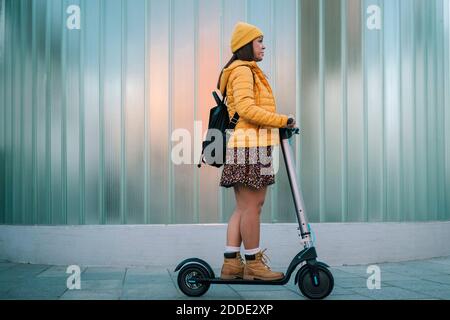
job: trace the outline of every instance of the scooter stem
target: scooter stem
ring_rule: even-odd
[[[288,177],[294,202],[296,212],[297,222],[298,220],[300,234],[305,246],[309,248],[313,246],[311,235],[308,222],[305,211],[305,207],[302,193],[300,189],[297,180],[295,169],[294,159],[291,147],[289,143],[289,138],[293,135],[298,133],[298,129],[279,128],[280,137],[281,145],[282,150]]]

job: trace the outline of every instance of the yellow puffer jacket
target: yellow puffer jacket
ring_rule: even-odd
[[[229,67],[224,69],[220,83],[220,90],[223,96],[226,87],[228,109],[230,121],[236,111],[240,117],[227,145],[228,148],[237,147],[251,147],[276,145],[280,144],[278,129],[287,126],[288,116],[276,113],[276,105],[272,90],[267,80],[262,71],[257,65],[255,61],[249,61],[235,60]]]

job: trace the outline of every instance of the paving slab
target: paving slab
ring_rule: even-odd
[[[103,299],[164,300],[276,300],[301,300],[305,299],[294,282],[295,272],[288,283],[283,286],[260,285],[256,286],[246,285],[211,285],[207,293],[201,297],[186,297],[177,286],[177,274],[172,268],[160,267],[98,267],[80,266],[81,290],[68,290],[66,281],[70,275],[66,273],[67,266],[37,265],[15,263],[0,261],[0,299],[87,299],[99,300]],[[380,263],[381,279],[381,289],[367,289],[367,279],[371,275],[367,273],[367,265],[330,267],[335,280],[335,287],[328,300],[416,299],[450,299],[450,256],[434,259],[396,263]],[[220,269],[213,270],[218,273]],[[283,268],[272,268],[278,270]]]
[[[425,299],[429,299],[433,297],[422,293],[397,287],[381,287],[381,289],[374,289],[370,290],[367,288],[357,288],[351,289],[358,294],[365,296],[372,299],[379,300],[410,300]]]

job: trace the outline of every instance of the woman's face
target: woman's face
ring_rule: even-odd
[[[263,36],[262,36],[260,37],[259,37],[254,40],[253,41],[253,48],[255,59],[256,62],[262,61],[264,57],[264,53],[265,47],[263,43]]]

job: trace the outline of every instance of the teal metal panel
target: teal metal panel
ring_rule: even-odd
[[[65,223],[70,224],[81,224],[83,215],[81,209],[83,205],[80,185],[84,185],[81,178],[85,176],[81,171],[82,167],[82,159],[84,152],[84,146],[82,142],[82,134],[84,130],[84,125],[82,119],[84,108],[82,101],[83,94],[81,90],[83,83],[82,79],[83,67],[81,45],[85,40],[81,40],[81,35],[85,28],[70,30],[63,26],[62,31],[62,76],[64,83],[63,108],[63,149],[62,154],[63,162],[63,188],[64,199]],[[63,8],[67,8],[71,5],[76,5],[81,7],[81,2],[64,0],[63,2]],[[65,20],[63,13],[62,20]]]
[[[137,224],[145,223],[145,210],[144,206],[145,190],[145,152],[144,148],[145,134],[144,130],[145,126],[145,81],[145,68],[143,68],[145,60],[145,41],[141,41],[145,38],[145,0],[126,1],[126,19],[125,32],[126,42],[124,43],[125,49],[125,60],[123,65],[126,66],[124,76],[125,87],[124,108],[125,127],[124,131],[125,139],[125,172],[124,176],[126,181],[125,186],[125,211],[126,223]]]
[[[63,8],[62,1],[57,0],[53,0],[49,3],[51,16],[50,25],[50,64],[50,76],[49,99],[47,102],[50,106],[50,191],[51,205],[50,212],[50,224],[65,224],[66,202],[66,185],[63,185],[65,176],[66,163],[64,162],[66,149],[65,136],[65,127],[66,121],[65,117],[66,111],[66,107],[64,104],[64,96],[63,91],[66,79],[62,78],[63,64],[62,44],[63,24]]]
[[[450,87],[450,63],[449,59],[450,53],[450,1],[444,1],[443,19],[444,23],[444,30],[443,46],[444,48],[442,64],[444,72],[444,108],[443,106],[444,116],[444,166],[445,169],[443,174],[441,173],[445,181],[444,184],[444,200],[445,204],[442,216],[443,219],[448,219],[450,207],[450,152],[450,127],[448,124],[450,120],[450,112],[447,110],[450,103],[450,91],[445,89]]]
[[[80,121],[83,125],[80,129],[80,142],[81,146],[80,157],[80,170],[81,174],[80,179],[81,199],[80,207],[81,213],[80,222],[83,224],[96,224],[100,222],[102,217],[100,208],[101,190],[100,192],[101,180],[101,165],[100,158],[102,154],[100,147],[102,144],[100,138],[104,136],[99,132],[103,126],[100,121],[102,115],[101,111],[102,106],[100,92],[101,87],[100,84],[101,69],[100,56],[103,42],[99,41],[101,33],[102,27],[100,11],[101,9],[101,0],[83,0],[82,4],[86,9],[85,19],[81,20],[81,39],[80,48],[82,51],[80,58],[80,65],[82,82],[80,86],[81,93],[80,108]]]
[[[443,219],[445,216],[445,176],[439,173],[441,172],[445,172],[444,162],[445,140],[445,124],[444,120],[445,110],[445,105],[444,86],[438,84],[444,84],[444,78],[445,74],[444,67],[444,25],[444,1],[441,0],[437,2],[435,13],[436,13],[435,21],[435,46],[436,54],[435,58],[436,82],[436,140],[436,163],[437,161],[436,170],[436,219]]]
[[[102,46],[101,53],[101,97],[101,117],[100,121],[102,127],[100,131],[102,135],[100,148],[102,153],[100,162],[102,167],[101,178],[101,193],[103,198],[101,202],[102,223],[121,224],[125,222],[124,209],[124,189],[125,181],[123,180],[124,166],[123,160],[125,147],[123,125],[125,120],[123,111],[124,105],[123,91],[124,87],[124,48],[125,39],[124,30],[126,15],[123,7],[125,2],[119,0],[101,1],[102,26],[101,35]]]
[[[382,32],[375,30],[366,30],[366,24],[363,24],[364,50],[364,94],[365,98],[364,105],[364,151],[365,163],[364,182],[366,206],[363,210],[363,221],[382,221],[384,209],[383,204],[385,200],[384,193],[384,177],[383,168],[385,152],[384,147],[385,136],[386,134],[384,123],[383,82],[384,61]],[[362,9],[365,17],[366,10],[370,4],[375,4],[380,7],[380,1],[365,0]]]
[[[218,187],[221,171],[204,166],[200,171],[192,164],[172,163],[173,133],[183,131],[192,142],[204,132],[215,86],[221,67],[230,59],[229,41],[235,22],[242,20],[258,25],[264,31],[267,56],[260,64],[274,89],[278,112],[296,114],[302,133],[293,145],[308,214],[311,222],[360,221],[411,221],[448,220],[450,216],[450,117],[448,112],[450,75],[449,62],[449,0],[211,0],[88,0],[0,0],[0,224],[112,224],[205,223],[226,222],[234,209],[234,191]],[[263,222],[294,222],[293,207],[283,163],[280,157],[277,184],[269,187],[262,215]],[[69,29],[73,12],[67,10],[72,4],[80,8],[80,29]],[[371,28],[379,10],[379,28]],[[192,145],[189,158],[196,162]]]
[[[7,17],[6,12],[10,12],[11,8],[11,4],[5,1],[4,4],[4,60],[2,60],[2,67],[4,70],[4,103],[3,108],[4,120],[3,124],[4,142],[2,150],[4,163],[2,165],[4,169],[3,187],[4,191],[3,214],[3,220],[5,224],[11,221],[11,194],[12,188],[7,188],[6,186],[11,185],[10,173],[11,171],[9,167],[10,163],[11,147],[11,135],[10,131],[11,119],[11,88],[12,86],[11,81],[6,81],[11,79],[11,60],[11,46],[6,47],[6,43],[9,41],[11,32],[11,17]]]
[[[22,181],[21,185],[22,201],[22,220],[24,224],[29,224],[33,223],[32,204],[33,197],[27,196],[33,194],[33,164],[32,160],[33,140],[33,134],[32,130],[33,126],[32,99],[32,86],[31,47],[32,41],[31,37],[32,33],[31,18],[31,2],[20,2],[21,18],[20,38],[21,44],[21,75],[22,79],[21,84],[22,90],[21,113],[21,155]]]
[[[49,71],[50,69],[50,19],[48,19],[50,7],[50,3],[46,1],[43,0],[35,2],[35,17],[36,29],[35,33],[36,45],[36,54],[35,61],[38,61],[36,68],[37,77],[36,92],[34,99],[36,112],[36,173],[36,207],[37,214],[36,224],[50,224],[51,222],[49,218],[51,210],[50,203],[50,138],[50,105],[49,100],[50,86],[49,84],[51,79]]]
[[[5,36],[5,1],[1,0],[0,3],[0,73],[0,104],[4,106],[0,110],[1,123],[0,128],[0,223],[5,223],[5,217],[6,219],[5,210],[5,206],[6,180],[5,182],[6,174],[5,166],[6,160],[6,137],[5,133],[6,123],[6,76],[6,65]]]
[[[305,202],[306,208],[310,221],[322,221],[324,217],[320,217],[320,193],[321,175],[320,170],[321,138],[321,125],[320,121],[321,117],[321,82],[323,74],[320,72],[322,58],[320,54],[321,33],[320,20],[320,8],[321,2],[314,0],[309,0],[305,1],[301,1],[300,12],[300,24],[301,40],[300,44],[301,64],[300,111],[298,124],[302,129],[302,133],[299,138],[300,142],[300,169],[301,177],[300,182],[302,185],[303,195],[307,202]]]
[[[436,164],[437,166],[436,151],[437,140],[436,133],[436,114],[437,116],[436,103],[437,94],[436,89],[436,38],[435,29],[436,9],[437,0],[435,4],[426,1],[426,15],[425,20],[429,35],[426,39],[426,78],[427,80],[425,89],[426,93],[426,104],[425,117],[426,121],[425,144],[427,147],[425,152],[426,156],[426,190],[426,201],[427,205],[424,209],[422,215],[423,219],[430,219],[435,220],[437,216],[437,211]]]
[[[426,214],[428,198],[428,191],[427,177],[428,173],[427,156],[427,93],[428,71],[427,67],[428,63],[427,47],[428,43],[427,39],[430,35],[427,29],[427,9],[426,2],[422,1],[416,1],[417,10],[416,13],[416,26],[417,34],[415,51],[416,57],[415,62],[416,68],[415,89],[415,147],[415,156],[416,160],[415,165],[415,220],[424,220]]]
[[[198,1],[174,0],[172,12],[172,52],[171,59],[172,70],[170,82],[171,82],[171,96],[169,130],[170,136],[176,130],[179,132],[186,130],[190,133],[194,132],[193,128],[195,117],[195,78],[197,73],[195,56],[196,42],[196,22],[198,19]],[[169,183],[171,187],[170,197],[171,219],[170,221],[174,223],[192,223],[197,215],[194,211],[193,191],[195,187],[194,180],[194,175],[197,174],[193,165],[184,163],[176,165],[170,160],[170,167]]]
[[[170,113],[171,63],[172,24],[171,11],[172,5],[171,1],[165,1],[153,0],[149,2],[150,11],[148,15],[149,27],[149,36],[147,40],[149,49],[149,70],[149,92],[148,103],[149,113],[148,117],[149,131],[148,137],[149,145],[149,199],[149,204],[150,216],[149,223],[171,223],[170,196],[170,192],[171,186],[169,177],[170,157],[169,122],[171,118]]]
[[[23,143],[22,142],[21,127],[22,112],[21,101],[23,96],[21,91],[23,87],[21,86],[22,80],[22,64],[20,63],[22,60],[22,52],[21,47],[22,43],[21,39],[22,33],[20,32],[21,14],[20,6],[21,2],[14,2],[12,6],[14,13],[12,29],[12,34],[16,36],[17,41],[13,53],[12,82],[12,98],[11,107],[12,119],[11,123],[12,139],[12,208],[12,222],[19,224],[23,223],[23,214],[22,181],[22,166],[21,151]]]
[[[342,47],[343,42],[342,35],[346,33],[342,29],[342,17],[341,13],[342,5],[340,0],[336,1],[322,1],[322,17],[323,21],[322,30],[321,54],[322,60],[322,69],[323,74],[321,82],[323,95],[321,105],[321,134],[323,142],[321,148],[321,184],[320,193],[321,197],[320,204],[320,217],[324,220],[332,222],[336,222],[341,221],[342,199],[342,179],[343,173],[342,169],[343,153],[343,119],[344,115],[342,105],[343,105],[342,70]]]
[[[399,1],[385,1],[383,5],[384,19],[383,30],[382,34],[383,38],[383,52],[384,62],[383,82],[384,126],[383,132],[385,132],[383,144],[384,146],[383,173],[384,189],[383,187],[384,196],[382,221],[391,220],[396,221],[400,220],[400,210],[399,206],[400,198],[400,155],[401,145],[400,133],[401,125],[400,74],[401,76],[400,67],[400,14]]]
[[[364,221],[367,195],[365,187],[366,176],[365,175],[366,161],[365,152],[365,114],[364,102],[365,98],[364,91],[364,83],[363,60],[365,52],[363,45],[363,35],[362,30],[364,30],[366,21],[364,13],[365,9],[361,1],[357,0],[342,1],[343,6],[342,11],[345,16],[344,35],[345,42],[342,48],[344,51],[342,55],[343,59],[342,73],[343,93],[343,108],[344,112],[343,123],[344,130],[343,147],[343,169],[342,184],[343,196],[342,221]]]
[[[401,136],[400,157],[400,186],[399,215],[402,220],[414,220],[415,203],[415,172],[414,174],[415,162],[414,152],[415,144],[415,97],[413,93],[415,87],[414,83],[415,79],[415,34],[410,30],[414,30],[415,24],[415,17],[414,19],[415,7],[408,1],[400,1],[400,12],[402,12],[402,18],[400,21],[400,75],[401,79],[400,94],[400,111],[401,115],[400,132]]]

